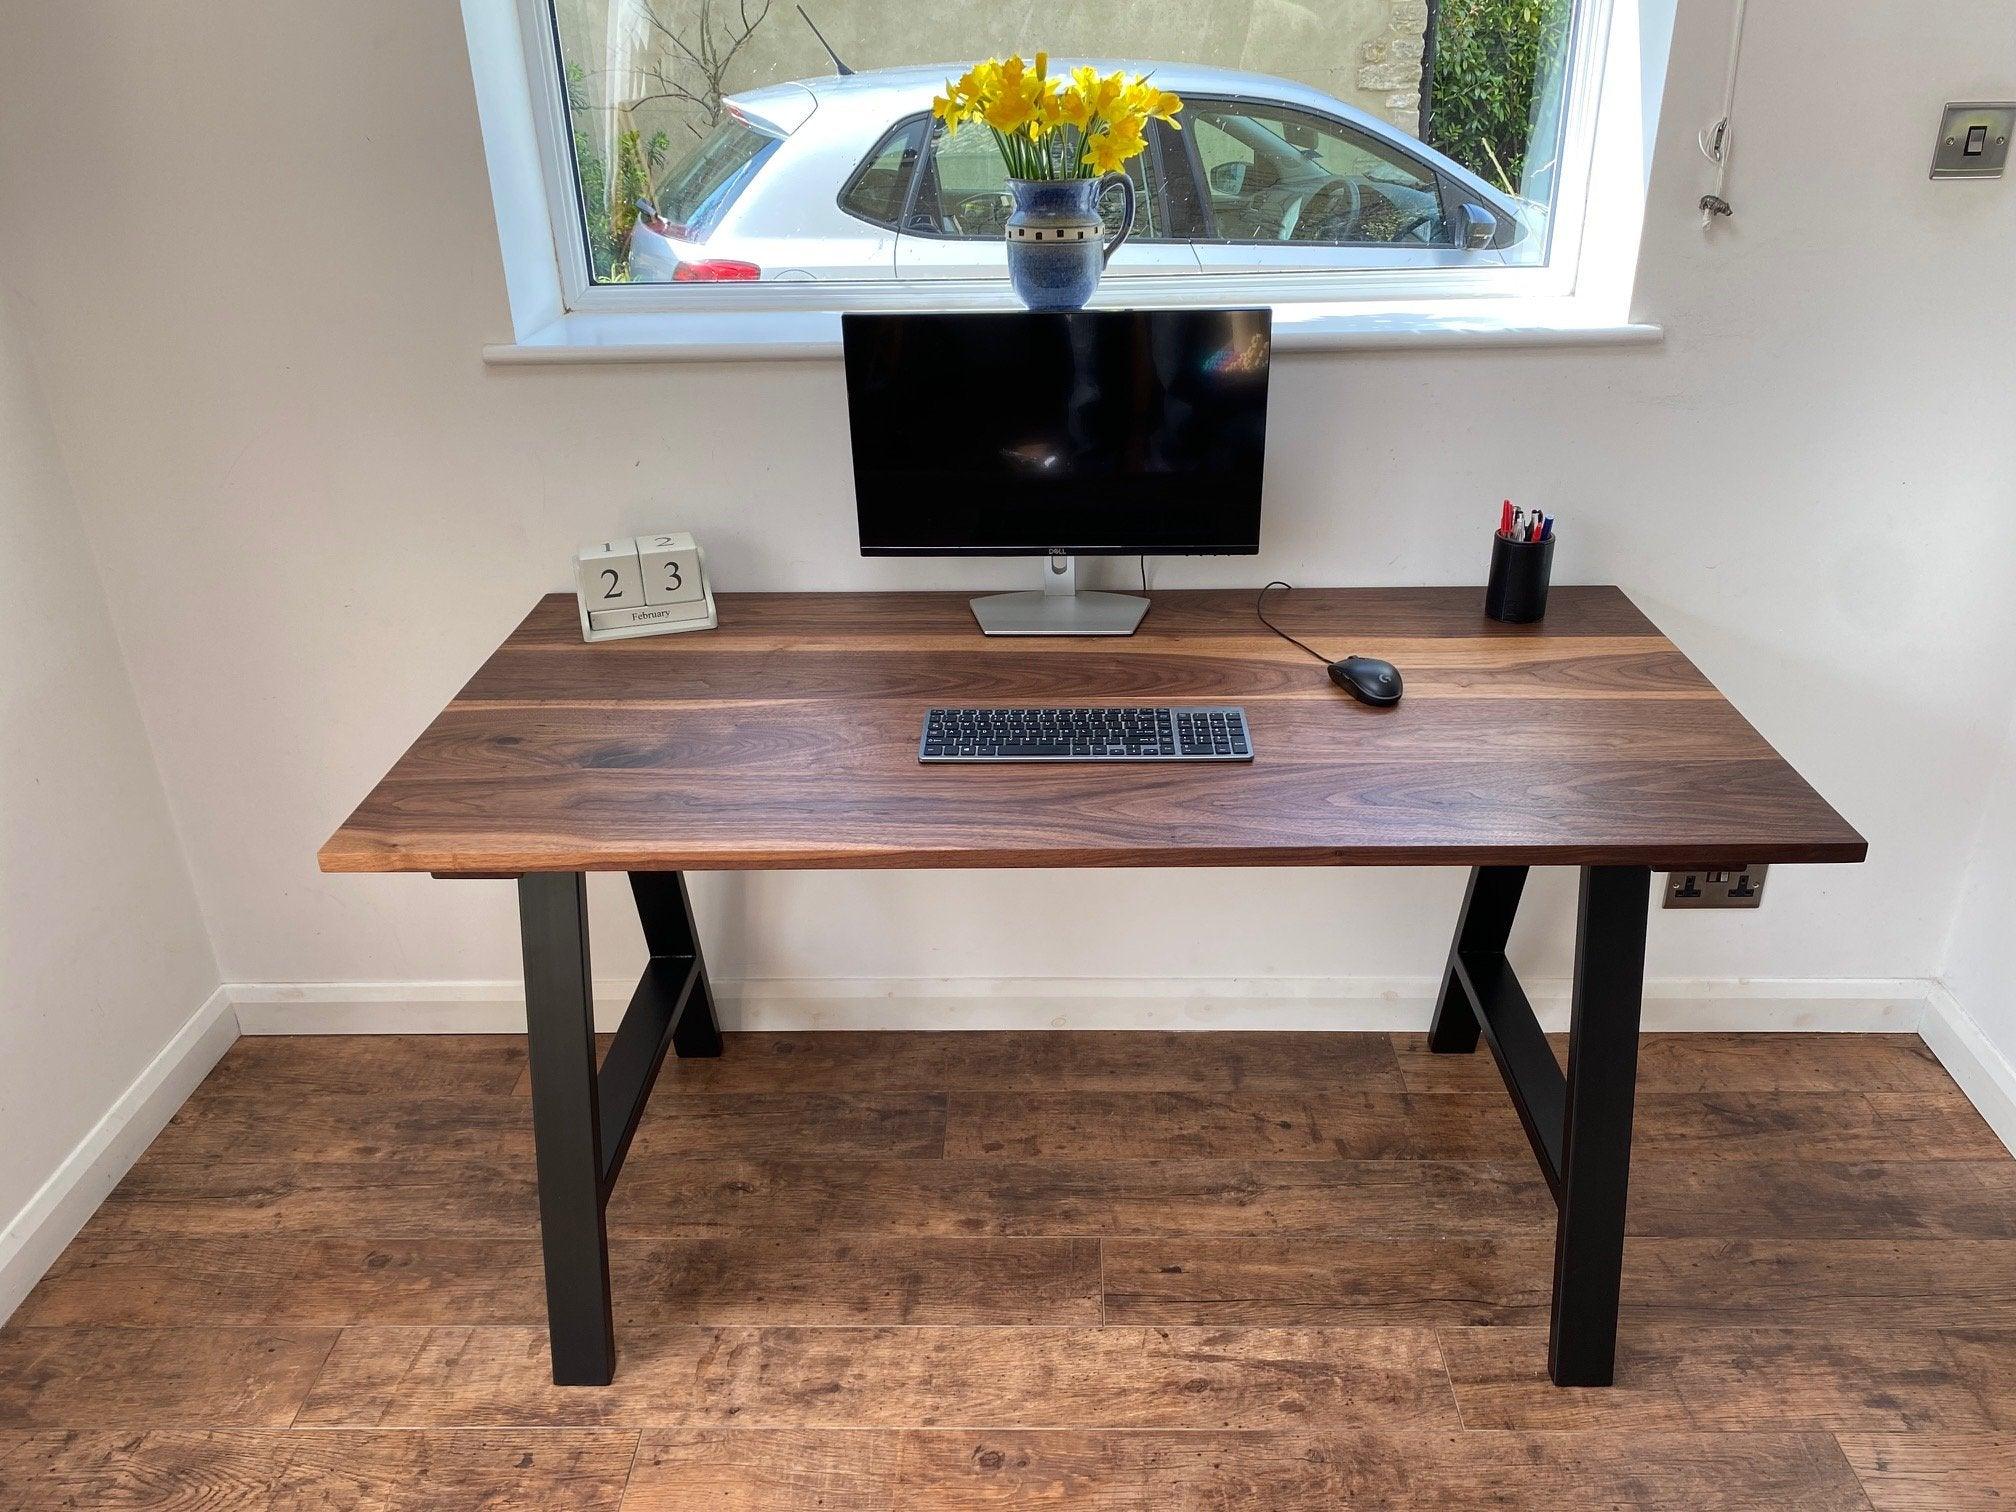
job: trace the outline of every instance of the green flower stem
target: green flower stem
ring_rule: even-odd
[[[1009,133],[990,127],[1010,176],[1018,179],[1043,181],[1091,178],[1087,162],[1089,144],[1102,120],[1093,115],[1083,129],[1062,125],[1046,130],[1040,138],[1032,139],[1025,130]],[[1068,153],[1068,163],[1052,147],[1059,138],[1064,138]]]

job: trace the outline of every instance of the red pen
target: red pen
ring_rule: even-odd
[[[1500,534],[1510,537],[1513,533],[1514,511],[1512,502],[1508,499],[1502,503]]]

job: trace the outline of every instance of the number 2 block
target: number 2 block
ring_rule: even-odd
[[[641,607],[647,603],[635,538],[626,538],[585,546],[577,556],[577,589],[584,606],[591,611]]]
[[[701,598],[704,589],[698,551],[690,535],[683,532],[641,536],[635,540],[641,571],[644,603],[658,605],[692,602]]]

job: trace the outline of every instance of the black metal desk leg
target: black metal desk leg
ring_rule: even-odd
[[[1649,870],[1639,867],[1584,867],[1581,877],[1566,1088],[1565,1122],[1549,1355],[1549,1375],[1557,1386],[1608,1386],[1613,1380],[1649,899]]]
[[[604,1385],[613,1380],[615,1353],[601,1175],[598,1092],[585,880],[581,873],[525,874],[518,881],[527,1006],[528,1047],[553,1379],[558,1385]]]
[[[1521,866],[1483,866],[1472,870],[1429,1032],[1429,1047],[1434,1053],[1471,1053],[1478,1045],[1480,1026],[1456,978],[1458,954],[1504,953],[1529,869]]]
[[[673,872],[630,873],[631,885],[651,958],[691,959],[696,972],[692,995],[673,1032],[673,1050],[679,1057],[718,1057],[723,1051],[703,955],[694,926],[689,894],[683,873]]]

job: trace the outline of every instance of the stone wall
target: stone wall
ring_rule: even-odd
[[[1359,94],[1352,102],[1412,134],[1419,134],[1421,80],[1429,13],[1428,0],[1385,0],[1381,8],[1387,12],[1387,24],[1382,33],[1367,40],[1362,47],[1362,61],[1355,80]]]

